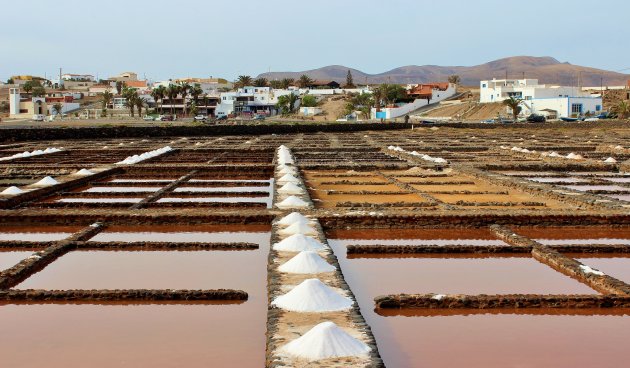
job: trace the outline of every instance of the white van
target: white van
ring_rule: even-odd
[[[34,116],[33,114],[32,120],[35,121],[43,121],[45,120],[45,116],[41,114],[35,114]]]

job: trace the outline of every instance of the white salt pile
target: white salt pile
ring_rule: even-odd
[[[549,155],[549,157],[562,157],[561,155],[554,151],[552,151]]]
[[[24,158],[28,157],[35,156],[52,153],[59,152],[63,149],[59,148],[53,147],[52,148],[48,147],[44,150],[35,150],[31,152],[27,151],[20,153],[12,155],[13,156],[0,157],[0,161],[6,161],[18,158]]]
[[[299,222],[291,225],[277,232],[282,235],[292,235],[296,234],[311,235],[317,235],[317,231],[311,225]]]
[[[283,166],[278,172],[283,175],[288,174],[295,175],[297,174],[297,170],[294,168],[286,166]]]
[[[290,342],[281,348],[281,351],[293,356],[311,361],[330,358],[346,357],[355,356],[360,357],[367,356],[371,350],[369,346],[351,336],[332,322],[329,321],[318,324],[302,336]]]
[[[93,175],[94,173],[92,171],[85,169],[81,169],[74,173],[74,175],[85,176]]]
[[[307,203],[303,200],[295,196],[292,195],[275,205],[279,208],[303,208],[308,207],[308,203]]]
[[[58,181],[49,176],[47,176],[42,179],[34,184],[32,185],[43,186],[49,186],[58,184]]]
[[[278,190],[279,193],[288,194],[304,194],[304,190],[294,183],[293,182],[289,182],[280,188]]]
[[[288,154],[279,158],[278,161],[281,164],[285,164],[283,165],[290,164],[294,164],[294,161],[292,157]]]
[[[605,160],[603,161],[606,163],[617,163],[617,160],[612,157],[610,157]]]
[[[605,274],[602,272],[585,265],[580,265],[579,268],[584,272],[588,274],[592,274],[600,276],[604,276]]]
[[[315,313],[341,311],[350,309],[354,303],[351,299],[339,294],[331,288],[320,281],[319,279],[314,278],[305,280],[300,284],[287,293],[276,298],[272,303],[272,305],[288,311],[307,313]]]
[[[298,274],[313,274],[331,272],[335,270],[335,267],[326,262],[323,258],[313,251],[302,251],[278,268],[279,272]]]
[[[625,148],[622,146],[618,145],[614,147],[616,150],[622,150]]]
[[[569,153],[566,157],[566,158],[571,159],[575,159],[576,156],[578,156],[574,153],[573,152]]]
[[[298,212],[293,212],[290,214],[285,216],[276,223],[283,226],[288,226],[293,224],[296,223],[303,223],[308,224],[310,220],[305,216],[301,214]]]
[[[302,234],[296,234],[290,236],[283,240],[273,245],[273,249],[277,251],[302,252],[300,251],[317,251],[326,249],[326,246],[317,240],[309,236],[306,236]]]
[[[122,161],[114,163],[117,165],[128,165],[137,163],[145,160],[151,158],[161,155],[172,150],[171,146],[167,146],[151,151],[146,152],[139,155],[134,155],[128,157]]]
[[[299,183],[300,181],[299,179],[294,176],[290,174],[286,174],[284,175],[278,179],[278,183],[286,183],[290,182],[295,183]]]
[[[0,194],[5,195],[15,195],[20,194],[26,192],[15,186],[10,186],[1,192]]]

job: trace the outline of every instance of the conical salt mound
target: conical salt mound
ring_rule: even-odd
[[[302,336],[281,347],[281,351],[293,356],[313,361],[330,358],[334,358],[356,356],[360,357],[367,356],[371,350],[369,346],[351,336],[332,322],[329,321],[318,324]]]
[[[311,235],[317,235],[317,231],[310,225],[306,223],[299,222],[293,224],[289,226],[284,229],[278,231],[279,234],[284,235],[292,235],[296,234]]]
[[[286,166],[283,166],[285,167],[279,169],[279,173],[283,175],[289,174],[294,175],[298,174],[297,173],[297,169]]]
[[[287,293],[276,298],[271,304],[275,306],[290,311],[307,313],[310,312],[329,312],[347,310],[351,308],[354,302],[351,299],[341,295],[336,292],[331,288],[323,283],[318,279],[307,279]]]
[[[46,177],[42,179],[33,185],[44,186],[49,186],[58,184],[58,181],[49,176],[46,176]]]
[[[279,183],[286,183],[290,182],[294,183],[298,183],[300,180],[294,176],[290,174],[285,174],[279,179],[278,180]]]
[[[301,214],[298,212],[292,212],[292,213],[286,216],[285,216],[277,222],[278,225],[287,226],[291,225],[295,223],[303,223],[308,224],[310,220],[305,216]]]
[[[75,175],[84,176],[92,175],[95,174],[91,171],[86,169],[81,169],[75,173]]]
[[[607,163],[615,163],[618,161],[612,157],[607,158],[604,162]]]
[[[7,195],[15,195],[20,194],[26,192],[15,186],[10,186],[1,192],[0,194]]]
[[[326,248],[322,243],[315,239],[311,237],[300,234],[296,234],[290,236],[283,240],[273,245],[273,249],[277,251],[288,251],[292,252],[309,251],[317,251],[322,250]]]
[[[336,268],[328,263],[314,251],[302,251],[290,260],[278,267],[279,272],[298,274],[314,274],[334,271]]]
[[[276,205],[279,208],[303,208],[309,206],[306,202],[299,198],[292,195],[287,198]]]
[[[294,183],[292,182],[288,182],[288,183],[284,185],[280,188],[278,190],[279,193],[290,194],[303,194],[304,190]]]

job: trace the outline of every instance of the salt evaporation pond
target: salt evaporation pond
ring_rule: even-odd
[[[618,279],[627,283],[630,283],[630,255],[626,254],[602,254],[595,256],[589,255],[586,257],[583,255],[568,255],[572,256],[585,265],[603,272],[607,275]]]
[[[118,226],[110,226],[90,239],[90,241],[107,242],[161,242],[165,241],[172,242],[201,242],[205,243],[218,242],[222,243],[227,242],[246,242],[257,243],[261,247],[269,242],[269,235],[270,227],[266,225],[161,225],[146,225],[130,226],[120,225]]]
[[[515,232],[526,237],[536,240],[542,244],[549,245],[583,244],[604,245],[630,245],[630,227],[615,227],[593,226],[591,227],[522,227],[514,228]]]
[[[618,185],[568,185],[562,187],[573,190],[580,191],[601,191],[626,192],[630,192],[630,188],[623,187]]]
[[[79,226],[0,226],[0,241],[29,241],[42,242],[62,240],[81,230],[83,228]]]
[[[33,252],[27,251],[2,251],[0,254],[0,271],[7,269],[14,266],[22,260],[27,258],[33,254]]]
[[[549,183],[553,182],[564,183],[573,183],[588,182],[589,180],[581,178],[577,178],[557,177],[528,177],[524,179],[526,179],[530,181],[542,183]]]
[[[388,367],[450,367],[454,366],[483,367],[493,366],[500,367],[510,366],[507,362],[531,362],[531,367],[541,366],[529,349],[524,350],[520,337],[520,330],[528,329],[524,334],[535,334],[542,330],[547,331],[547,319],[541,318],[536,320],[509,317],[504,320],[491,318],[478,322],[474,319],[456,321],[450,317],[430,319],[380,316],[374,310],[374,298],[380,295],[400,293],[491,294],[523,293],[560,294],[595,294],[595,291],[572,279],[561,274],[529,257],[457,258],[439,258],[435,256],[399,258],[347,258],[345,245],[356,240],[328,240],[339,261],[345,278],[357,299],[362,313],[375,335],[380,353]],[[543,336],[550,339],[539,345],[546,355],[554,354],[558,342],[554,331]],[[548,319],[555,323],[572,325],[571,321]],[[524,341],[538,345],[540,340],[528,339]],[[493,334],[484,329],[484,325],[498,332]],[[564,348],[574,349],[569,341]],[[516,359],[512,352],[523,358]],[[587,334],[589,330],[584,328],[582,333]],[[619,329],[629,336],[630,332]],[[432,325],[426,322],[438,322]],[[485,341],[481,346],[478,341]]]
[[[395,245],[461,245],[494,246],[507,245],[506,243],[498,239],[487,229],[355,229],[351,230],[336,230],[328,233],[329,238],[338,238],[343,239],[344,244],[372,245],[372,244]]]
[[[393,316],[383,316],[372,313],[366,317],[366,307],[361,308],[376,337],[379,351],[388,367],[427,367],[444,368],[457,367],[480,368],[502,368],[506,367],[535,368],[543,367],[566,368],[583,367],[618,368],[627,357],[627,342],[630,338],[630,310],[568,310],[546,309],[522,311],[513,310],[501,311],[452,311],[453,315],[448,315],[448,311],[422,311],[402,310],[392,311]],[[358,294],[359,304],[363,304],[363,297]]]
[[[121,288],[189,288],[198,289],[233,288],[247,291],[250,297],[246,302],[230,304],[215,303],[79,305],[0,305],[0,323],[3,327],[0,343],[3,365],[14,367],[111,367],[115,366],[186,367],[210,366],[217,367],[261,367],[265,360],[267,299],[266,272],[270,235],[268,226],[227,227],[228,230],[251,230],[247,232],[184,233],[170,234],[163,232],[111,232],[110,237],[124,236],[130,241],[138,240],[177,241],[244,241],[258,243],[261,248],[256,250],[225,252],[221,251],[138,251],[74,251],[61,257],[42,271],[21,284],[18,288]],[[143,227],[114,227],[113,230],[141,229]],[[157,226],[158,231],[182,228],[178,227]],[[206,230],[219,230],[219,226],[208,226]],[[198,226],[184,227],[188,231]]]
[[[621,177],[619,178],[602,178],[602,180],[604,180],[616,183],[630,183],[630,177]]]
[[[202,304],[128,305],[73,305],[65,304],[25,305],[0,305],[0,322],[3,332],[0,336],[0,351],[3,366],[15,368],[45,367],[54,368],[70,368],[155,367],[264,367],[266,316],[266,279],[258,274],[248,291],[250,299],[243,304],[225,305]],[[264,272],[265,263],[261,262],[256,272]]]
[[[630,202],[630,194],[628,195],[606,195],[606,197],[608,197],[616,199],[627,202]]]
[[[92,187],[82,192],[89,193],[147,193],[156,192],[163,188],[161,187],[119,187],[114,186],[110,187]]]
[[[217,192],[236,193],[259,192],[263,191],[268,192],[272,189],[268,186],[242,187],[187,187],[182,187],[174,188],[174,192]]]
[[[63,198],[56,200],[56,202],[65,203],[124,203],[137,203],[141,202],[144,198],[136,198],[119,197],[115,198]]]

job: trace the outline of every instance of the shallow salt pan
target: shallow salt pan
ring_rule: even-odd
[[[252,187],[179,187],[174,190],[174,192],[227,192],[236,193],[259,192],[269,192],[271,189],[267,186],[257,186]]]
[[[63,198],[58,200],[55,202],[68,203],[138,203],[144,199],[142,198]]]

